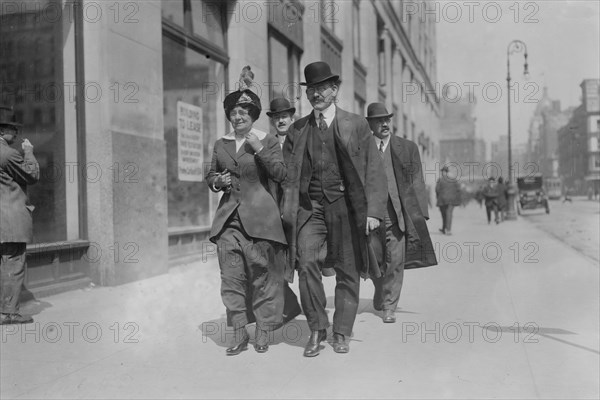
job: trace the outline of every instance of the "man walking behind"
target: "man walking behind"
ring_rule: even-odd
[[[384,195],[387,204],[384,221],[377,230],[373,232],[373,246],[379,254],[382,277],[372,278],[375,288],[373,307],[378,311],[383,310],[383,323],[396,323],[395,312],[400,296],[403,283],[404,269],[408,267],[423,267],[437,264],[433,247],[426,224],[428,217],[428,199],[425,187],[418,148],[414,142],[392,135],[392,116],[383,103],[373,103],[368,106],[366,118],[373,133],[373,138],[384,164],[383,172],[387,182],[387,191]],[[407,242],[412,245],[407,249]]]
[[[288,171],[284,186],[283,222],[288,238],[290,263],[298,266],[301,303],[312,333],[304,351],[306,357],[318,356],[320,349],[320,343],[326,339],[326,329],[329,325],[322,276],[327,271],[335,271],[336,279],[333,322],[333,348],[336,353],[347,353],[349,349],[348,339],[352,332],[358,308],[361,271],[366,277],[370,267],[377,267],[375,260],[370,264],[367,234],[378,226],[384,215],[386,186],[382,163],[365,118],[340,109],[335,105],[341,82],[326,62],[313,62],[304,68],[306,93],[313,108],[312,112],[294,123],[284,145],[284,158],[287,162]]]
[[[32,216],[33,206],[29,205],[25,186],[36,183],[39,178],[39,166],[33,154],[33,145],[25,138],[21,144],[24,155],[10,146],[15,142],[21,124],[17,123],[12,108],[0,107],[0,271],[0,287],[1,319],[1,325],[32,323],[33,318],[19,315],[19,298],[24,279],[26,260],[26,245],[32,241]]]
[[[266,112],[270,120],[271,125],[274,127],[277,133],[275,135],[279,142],[281,147],[283,147],[289,129],[294,121],[294,115],[296,110],[286,98],[274,98],[270,104],[270,110]]]
[[[460,189],[460,185],[457,179],[449,176],[449,169],[447,166],[443,166],[441,170],[442,175],[438,180],[436,184],[436,189],[437,205],[441,213],[443,225],[440,231],[442,234],[451,235],[453,211],[454,207],[460,205],[461,194]]]

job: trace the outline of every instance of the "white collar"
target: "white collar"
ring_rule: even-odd
[[[267,133],[252,127],[251,132],[252,132],[257,136],[259,140],[263,140],[266,137]],[[228,140],[236,140],[235,131],[232,131],[223,136],[223,139]]]
[[[377,150],[379,150],[379,147],[382,140],[384,144],[383,147],[383,151],[385,152],[389,144],[391,138],[391,134],[386,137],[382,139],[374,135],[373,136],[376,142]]]
[[[335,104],[332,103],[328,108],[322,111],[315,110],[313,109],[314,118],[318,125],[319,118],[319,114],[323,114],[325,121],[326,122],[328,127],[330,126],[334,119],[336,114],[336,108]]]

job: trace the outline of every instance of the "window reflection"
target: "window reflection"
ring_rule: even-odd
[[[69,101],[69,97],[63,95],[66,91],[63,76],[63,44],[63,20],[52,20],[42,15],[44,9],[22,6],[19,1],[15,1],[18,5],[13,12],[0,15],[0,59],[2,74],[2,84],[0,88],[0,103],[14,107],[17,118],[23,125],[21,132],[14,146],[17,150],[21,150],[21,139],[27,138],[34,146],[34,153],[40,165],[40,182],[27,188],[30,202],[36,207],[33,216],[33,239],[35,243],[54,242],[67,239],[66,225],[65,160],[65,138],[63,118],[59,117],[64,114],[64,101]],[[46,60],[57,60],[61,67],[47,66]],[[62,7],[61,1],[53,0],[48,3],[56,3],[56,7]]]
[[[203,127],[203,165],[210,165],[212,146],[216,139],[226,133],[224,113],[222,107],[221,84],[224,80],[224,66],[200,53],[186,47],[167,37],[163,37],[164,126],[164,132],[167,148],[168,227],[172,228],[177,227],[204,227],[210,225],[211,217],[211,202],[213,197],[205,182],[190,182],[180,180],[178,174],[178,155],[177,102],[179,101],[202,108]]]

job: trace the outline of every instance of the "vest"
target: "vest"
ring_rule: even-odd
[[[335,118],[326,131],[322,131],[318,128],[314,118],[310,119],[307,141],[307,151],[310,157],[312,171],[308,191],[309,196],[312,200],[321,201],[325,198],[331,203],[344,196],[345,188],[339,168],[335,148],[334,138]]]
[[[387,214],[392,221],[397,221],[400,229],[403,231],[405,230],[405,223],[402,211],[402,207],[400,197],[398,190],[396,178],[391,155],[391,140],[384,152],[384,156],[383,158],[386,172],[388,187],[388,191]],[[380,139],[377,139],[379,144]]]

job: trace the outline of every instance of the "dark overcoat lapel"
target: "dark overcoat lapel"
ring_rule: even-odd
[[[392,135],[390,142],[392,161],[395,173],[396,183],[399,191],[406,228],[406,256],[405,269],[416,268],[437,265],[437,261],[425,218],[427,214],[427,201],[422,197],[425,193],[420,157],[418,163],[410,153],[419,151],[414,143]]]

